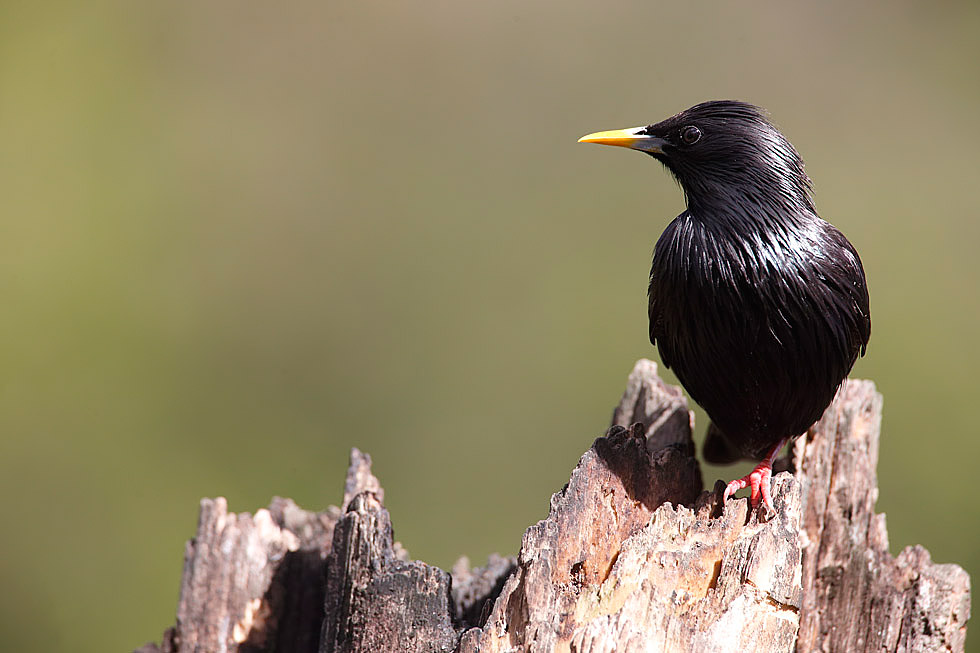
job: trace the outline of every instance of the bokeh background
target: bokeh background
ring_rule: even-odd
[[[478,565],[493,551],[516,553],[524,528],[542,517],[579,456],[604,429],[635,359],[656,356],[646,339],[646,278],[653,244],[666,223],[683,209],[682,195],[658,163],[636,153],[575,144],[585,132],[651,123],[704,99],[736,97],[765,106],[806,159],[820,209],[861,251],[871,282],[874,328],[870,349],[853,373],[875,380],[885,397],[878,509],[887,513],[892,551],[921,542],[936,559],[980,572],[980,507],[976,498],[980,210],[980,4],[975,2],[673,3],[504,0],[466,3],[382,0],[318,2],[120,2],[0,4],[0,384],[0,638],[8,651],[123,651],[157,638],[173,620],[185,540],[194,534],[199,497],[225,495],[235,511],[254,511],[278,493],[316,510],[339,501],[348,450],[355,445],[372,454],[399,537],[415,557],[446,567],[464,552]],[[744,469],[707,469],[707,483]]]

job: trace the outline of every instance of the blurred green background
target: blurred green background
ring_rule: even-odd
[[[920,542],[939,560],[980,572],[980,511],[973,486],[980,450],[976,422],[980,134],[980,2],[679,3],[570,1],[466,3],[365,0],[330,2],[187,2],[3,3],[0,7],[0,279],[4,317],[0,322],[0,522],[0,630],[6,651],[122,651],[156,638],[173,621],[185,540],[194,534],[199,497],[225,495],[235,511],[254,511],[278,493],[314,510],[339,501],[350,446],[372,454],[399,537],[415,557],[447,567],[463,552],[479,565],[489,552],[516,553],[524,528],[542,517],[580,455],[604,429],[635,359],[656,356],[646,339],[646,280],[653,243],[667,222],[683,209],[682,195],[658,163],[634,153],[575,144],[585,132],[652,123],[704,99],[737,97],[763,105],[806,158],[821,213],[843,230],[862,253],[872,289],[874,331],[869,351],[853,373],[875,380],[885,397],[878,508],[887,513],[892,550]],[[743,470],[707,469],[707,483]]]

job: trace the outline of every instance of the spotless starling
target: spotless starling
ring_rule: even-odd
[[[773,513],[770,489],[772,462],[787,440],[805,432],[823,414],[870,338],[869,294],[862,263],[856,250],[840,231],[817,215],[801,157],[760,108],[738,101],[709,101],[649,126],[589,134],[579,141],[625,147],[652,155],[672,173],[684,191],[687,209],[669,224],[655,246],[649,286],[649,334],[667,368],[672,368],[692,398],[704,408],[712,422],[705,441],[704,457],[718,465],[745,458],[761,461],[751,473],[726,485],[724,501],[741,488],[750,487],[753,508],[761,501]]]

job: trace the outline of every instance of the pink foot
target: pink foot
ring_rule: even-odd
[[[741,489],[750,487],[750,501],[753,508],[758,507],[760,499],[770,514],[775,513],[771,498],[771,484],[772,464],[776,456],[787,440],[783,439],[770,451],[766,458],[759,463],[752,472],[740,479],[733,480],[727,485],[723,497],[723,502],[727,503],[728,498]]]

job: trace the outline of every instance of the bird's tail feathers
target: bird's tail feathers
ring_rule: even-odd
[[[724,465],[736,462],[745,457],[742,453],[734,447],[722,431],[712,422],[708,427],[702,451],[706,462],[717,465]]]

